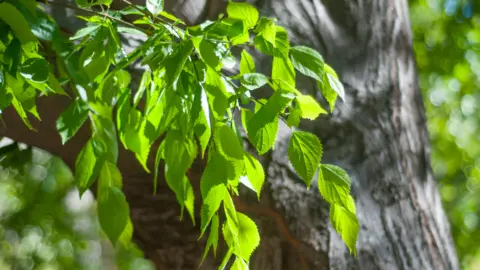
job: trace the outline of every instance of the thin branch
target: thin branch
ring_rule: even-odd
[[[80,11],[95,15],[101,16],[124,25],[127,26],[134,28],[148,35],[148,32],[144,29],[136,25],[124,20],[116,18],[106,13],[102,12],[98,12],[90,9],[84,8],[71,4],[63,2],[56,1],[50,0],[37,0],[37,2],[51,5],[64,7],[69,9],[74,10]]]

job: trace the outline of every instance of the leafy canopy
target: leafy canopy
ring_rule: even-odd
[[[195,193],[186,174],[196,158],[205,158],[207,165],[201,179],[201,234],[210,227],[205,255],[212,246],[215,253],[221,231],[228,247],[223,266],[235,255],[234,268],[247,269],[250,257],[261,241],[255,223],[246,215],[236,211],[233,197],[238,196],[239,183],[254,191],[259,198],[266,173],[257,157],[270,151],[275,143],[279,120],[285,121],[294,131],[289,146],[288,155],[293,166],[308,187],[318,170],[320,192],[331,205],[331,218],[334,228],[340,233],[350,250],[354,253],[358,229],[355,207],[350,192],[350,180],[343,170],[332,165],[321,165],[322,144],[314,134],[297,130],[301,119],[313,120],[326,112],[313,97],[301,94],[295,83],[297,72],[316,80],[332,111],[337,96],[343,98],[344,90],[335,72],[314,49],[301,46],[291,47],[287,32],[272,19],[259,17],[259,13],[251,4],[230,2],[227,7],[227,16],[195,26],[185,26],[182,21],[164,11],[164,3],[160,0],[147,0],[146,7],[131,5],[125,9],[101,13],[91,10],[96,15],[81,17],[87,24],[70,38],[65,37],[51,18],[37,8],[34,0],[7,0],[0,3],[0,111],[12,105],[29,128],[28,113],[40,119],[34,102],[41,95],[69,95],[72,103],[60,116],[56,126],[64,144],[71,139],[83,124],[91,125],[91,136],[77,157],[75,175],[78,187],[82,193],[98,180],[97,200],[100,225],[113,244],[122,245],[130,241],[132,229],[128,203],[122,191],[122,177],[117,165],[119,144],[133,152],[146,171],[154,170],[154,188],[157,182],[158,169],[163,159],[165,181],[175,194],[183,214],[185,210],[195,224]],[[249,53],[253,48],[273,58],[271,75],[256,72],[254,59]],[[121,33],[141,35],[147,39],[131,53],[124,54],[120,37]],[[126,68],[139,61],[145,69],[138,89],[131,89],[131,76]],[[243,129],[257,153],[246,152],[234,114],[241,112]],[[239,73],[231,76],[225,73],[237,60],[232,50],[235,46],[241,49]],[[79,6],[87,9],[97,5],[111,5],[111,0],[75,0]],[[270,86],[274,93],[265,101],[254,98],[254,90]],[[45,47],[56,54],[57,66],[48,64]],[[139,16],[133,24],[122,20],[124,14]],[[149,168],[147,161],[151,155],[156,155],[154,168]],[[154,154],[153,144],[158,141],[162,142]]]

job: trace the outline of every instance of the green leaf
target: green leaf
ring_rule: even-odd
[[[147,37],[147,34],[136,28],[131,27],[119,26],[117,28],[118,33],[121,33],[135,35],[140,36]]]
[[[227,6],[227,13],[230,19],[231,18],[241,20],[243,21],[246,28],[249,29],[254,27],[257,23],[259,16],[258,10],[250,4],[242,2],[243,3],[237,2],[229,2]]]
[[[221,68],[222,61],[221,57],[222,56],[217,54],[218,49],[216,45],[209,41],[204,39],[196,38],[195,37],[194,42],[195,46],[199,52],[200,56],[206,64],[215,70],[220,70]]]
[[[197,154],[197,148],[195,143],[187,138],[183,138],[178,131],[172,130],[168,132],[165,141],[163,153],[165,160],[165,176],[168,186],[176,195],[176,197],[181,207],[181,217],[185,207],[190,214],[194,223],[193,202],[193,190],[189,181],[185,174],[192,164]]]
[[[80,56],[79,63],[87,75],[89,79],[95,81],[99,82],[107,72],[109,67],[109,60],[106,54],[105,46],[103,44],[103,37],[97,34],[98,39],[102,38],[102,42],[92,41],[87,45],[85,47]]]
[[[349,199],[350,195],[350,179],[348,175],[342,168],[332,165],[322,164],[319,171],[318,182],[318,186],[320,193],[324,199],[328,202],[332,204],[337,204],[345,208],[348,208]]]
[[[291,127],[298,127],[300,123],[302,115],[302,111],[297,103],[295,107],[293,109],[289,114],[287,120],[287,124]]]
[[[279,89],[286,90],[290,89],[291,87],[295,87],[296,83],[296,74],[293,66],[291,62],[288,58],[280,56],[281,57],[274,57],[272,65],[272,80],[279,84]],[[283,85],[287,83],[287,86]]]
[[[300,95],[296,97],[296,99],[299,108],[301,112],[301,117],[307,119],[314,120],[321,114],[325,114],[327,113],[318,103],[312,96],[306,95]]]
[[[221,203],[227,194],[226,184],[228,181],[228,172],[223,157],[218,152],[214,151],[209,153],[209,159],[206,167],[202,175],[200,184],[200,188],[203,200],[203,203],[201,211],[201,230],[203,234],[208,224],[220,206]]]
[[[193,43],[189,40],[184,42],[177,48],[176,52],[170,55],[164,60],[162,65],[165,67],[165,76],[166,88],[168,88],[176,83],[186,62],[188,58],[192,52],[193,48]]]
[[[307,47],[301,46],[297,46],[290,49],[290,55],[291,61],[294,67],[303,74],[322,82],[324,75],[324,62],[322,56],[318,52],[313,49]]]
[[[227,252],[222,260],[222,261],[218,269],[220,270],[224,270],[226,266],[230,260],[231,257],[233,253],[233,249],[231,248],[229,248]]]
[[[114,246],[127,225],[129,220],[129,207],[127,202],[125,196],[119,188],[115,187],[110,187],[107,189],[102,191],[99,195],[97,202],[97,207],[99,222],[103,231],[104,231],[112,243]]]
[[[327,64],[326,63],[324,67],[325,71],[325,74],[326,78],[325,83],[325,87],[327,87],[332,90],[335,91],[342,100],[345,100],[345,91],[343,85],[338,78],[338,76],[336,72]]]
[[[119,241],[124,247],[128,247],[130,246],[133,234],[133,225],[129,217],[127,224],[119,237]]]
[[[163,11],[164,9],[164,0],[147,0],[146,2],[146,6],[148,10],[151,14],[156,15]]]
[[[75,167],[75,178],[77,186],[82,195],[93,183],[97,177],[104,163],[104,159],[102,154],[106,149],[102,149],[101,142],[96,141],[95,138],[91,138],[86,144],[78,155],[76,160]]]
[[[204,85],[204,88],[207,94],[208,101],[210,106],[210,110],[213,115],[215,119],[222,120],[225,116],[226,111],[229,106],[228,102],[228,98],[225,85],[220,76],[216,71],[208,67],[207,68],[206,81]]]
[[[219,220],[218,215],[214,215],[211,221],[209,237],[208,236],[206,247],[200,264],[203,263],[203,262],[207,255],[209,250],[213,245],[213,250],[215,257],[218,245],[219,224]]]
[[[112,163],[116,164],[118,159],[118,143],[116,129],[115,125],[112,118],[112,108],[107,106],[106,108],[107,110],[104,115],[100,114],[89,114],[91,115],[93,135],[95,137],[100,141],[104,148],[104,158]],[[92,110],[92,104],[89,104],[91,108]]]
[[[265,180],[265,174],[261,163],[254,157],[248,153],[245,153],[244,159],[245,163],[245,171],[246,177],[239,178],[243,184],[257,193],[257,198],[260,199],[261,190]]]
[[[245,50],[242,50],[241,56],[240,67],[240,74],[253,73],[257,72],[256,71],[255,64],[253,57]]]
[[[237,257],[231,267],[230,270],[249,270],[249,267],[247,263],[242,259],[238,257]]]
[[[26,19],[15,7],[8,3],[0,3],[0,20],[2,20],[9,25],[15,36],[19,41],[20,39],[21,44],[25,44],[37,41],[31,30]]]
[[[172,14],[169,13],[165,11],[162,11],[160,14],[160,16],[164,17],[174,22],[174,23],[178,23],[181,24],[186,25],[186,23]]]
[[[277,130],[278,132],[278,116],[290,103],[293,99],[294,95],[290,93],[281,91],[276,91],[268,101],[247,123],[247,129],[248,137],[261,156],[262,155],[267,152],[273,145],[275,141]]]
[[[242,145],[240,144],[234,131],[228,125],[223,124],[218,127],[216,127],[215,132],[214,139],[218,150],[225,158],[233,160],[243,160],[244,152]]]
[[[279,26],[275,26],[275,43],[270,43],[272,42],[267,40],[270,37],[262,35],[257,35],[254,40],[255,47],[261,52],[265,54],[277,57],[283,57],[288,58],[288,54],[290,49],[290,45],[287,31],[283,27]]]
[[[146,70],[143,74],[141,79],[139,87],[134,97],[133,106],[134,108],[137,107],[141,99],[147,88],[148,87],[149,87],[152,82],[151,70]]]
[[[7,92],[11,94],[11,103],[13,106],[18,115],[20,116],[24,123],[29,129],[34,130],[33,126],[32,126],[28,117],[21,103],[17,98],[15,94],[11,88],[7,86]]]
[[[23,63],[20,68],[20,74],[25,78],[34,82],[39,83],[45,83],[47,80],[49,76],[50,70],[49,64],[42,58],[30,58]]]
[[[256,224],[247,216],[241,213],[237,212],[238,224],[238,235],[236,236],[232,235],[230,230],[228,230],[224,225],[223,232],[224,236],[227,243],[229,247],[233,247],[233,253],[237,256],[243,259],[248,263],[253,252],[258,246],[260,242],[260,236]],[[238,245],[234,244],[237,243]]]
[[[356,213],[355,206],[352,196],[349,196],[347,208],[341,206],[337,204],[331,204],[330,209],[330,218],[333,228],[339,233],[349,249],[351,253],[353,253],[356,257],[356,243],[358,235],[359,229],[359,223],[355,213]]]
[[[245,88],[249,90],[255,90],[263,86],[268,82],[268,78],[264,75],[259,73],[245,73],[247,74],[243,74],[240,81]]]
[[[314,134],[307,132],[299,131],[295,131],[292,136],[289,144],[288,153],[289,159],[295,170],[303,179],[307,186],[310,187],[311,182],[317,168],[320,162],[322,155],[322,146],[320,141]]]
[[[335,105],[336,100],[338,96],[337,92],[336,92],[332,89],[330,87],[327,82],[324,84],[318,81],[317,80],[317,84],[323,95],[326,101],[329,103],[330,111],[333,112]],[[326,78],[325,81],[327,80]]]
[[[122,188],[122,183],[123,185],[121,172],[119,170],[116,165],[109,161],[105,161],[107,162],[104,162],[98,178],[99,178],[98,183],[98,190],[99,194],[111,187],[116,187],[120,189]]]
[[[195,94],[194,103],[192,107],[192,117],[195,121],[194,126],[194,134],[198,137],[201,149],[201,156],[203,157],[206,149],[210,140],[211,134],[210,110],[206,93],[204,89],[199,85]]]
[[[272,19],[262,17],[258,23],[257,28],[256,26],[255,32],[260,36],[267,42],[271,44],[272,48],[276,48],[276,28],[274,20]]]
[[[88,118],[89,106],[80,99],[78,98],[73,101],[65,111],[63,111],[56,123],[56,127],[62,139],[62,144],[65,144],[69,139],[73,137]]]
[[[224,211],[226,219],[225,223],[227,227],[228,225],[229,231],[235,238],[238,235],[239,225],[237,214],[233,201],[230,195],[227,195],[224,200]]]
[[[74,40],[82,38],[93,33],[102,26],[98,25],[91,25],[83,28],[77,31],[75,35],[71,37],[70,36],[70,40]]]

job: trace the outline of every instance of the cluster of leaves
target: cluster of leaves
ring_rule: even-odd
[[[429,1],[423,0],[410,0],[411,17],[414,33],[414,45],[419,71],[421,87],[425,97],[429,128],[432,145],[432,163],[435,176],[438,180],[444,206],[449,219],[459,258],[464,269],[477,269],[480,261],[480,172],[480,139],[478,135],[480,124],[478,104],[480,100],[479,84],[480,56],[479,50],[480,38],[480,15],[479,10],[480,0],[470,0],[449,1],[443,0]]]
[[[334,70],[325,63],[319,53],[310,48],[290,45],[287,32],[271,18],[260,17],[258,12],[251,4],[232,2],[228,3],[226,15],[200,25],[187,27],[182,21],[163,10],[163,0],[148,0],[146,7],[131,5],[125,9],[80,18],[86,21],[86,26],[68,40],[62,36],[54,22],[45,14],[35,9],[35,0],[7,1],[0,5],[0,101],[0,110],[12,104],[29,127],[26,111],[36,115],[35,100],[38,95],[65,94],[58,80],[72,87],[72,102],[56,122],[64,144],[87,122],[91,125],[92,135],[77,157],[75,172],[76,183],[82,193],[98,180],[97,200],[99,219],[102,228],[114,244],[126,244],[131,240],[132,230],[128,204],[122,190],[122,176],[116,165],[118,157],[118,141],[127,149],[134,152],[140,164],[149,172],[148,161],[156,141],[160,141],[154,164],[154,185],[156,189],[159,165],[163,161],[166,182],[175,194],[183,215],[185,208],[195,224],[194,191],[186,173],[196,158],[204,158],[207,164],[200,181],[202,204],[200,211],[202,236],[210,227],[205,256],[211,247],[216,251],[220,229],[229,249],[223,260],[222,268],[235,256],[233,269],[248,269],[248,262],[260,239],[256,225],[247,215],[236,211],[232,196],[237,196],[240,182],[259,196],[266,176],[261,164],[255,156],[245,150],[240,129],[244,129],[251,144],[260,156],[266,154],[274,145],[280,120],[284,122],[294,130],[289,144],[288,155],[292,165],[308,187],[318,170],[319,192],[331,205],[331,221],[353,254],[359,227],[354,203],[350,193],[350,179],[344,170],[333,165],[321,164],[322,144],[314,134],[297,130],[301,119],[313,120],[326,112],[313,97],[301,93],[295,86],[296,72],[315,79],[332,110],[338,95],[343,98],[344,90]],[[271,76],[256,72],[255,59],[247,52],[251,47],[273,58]],[[146,36],[146,41],[128,55],[123,52],[120,37],[121,32]],[[125,68],[138,61],[145,67],[138,89],[132,91],[130,74]],[[58,59],[56,71],[61,79],[55,79],[53,66],[48,63],[39,48],[39,40],[51,47]],[[111,0],[76,0],[81,8],[111,4]],[[274,93],[266,100],[253,98],[253,91],[268,86]],[[232,52],[234,46],[241,49],[239,73],[227,76],[225,70],[233,70],[237,62]],[[122,21],[122,15],[135,15],[139,18],[132,24]],[[236,122],[235,113],[241,113],[241,124]]]

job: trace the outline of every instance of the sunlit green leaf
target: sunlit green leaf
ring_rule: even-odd
[[[13,6],[9,3],[0,3],[0,20],[2,20],[8,24],[12,30],[16,38],[20,40],[21,44],[26,44],[30,42],[35,42],[36,39],[31,30],[24,16]]]
[[[268,79],[265,75],[258,73],[247,73],[242,75],[241,80],[242,86],[249,90],[254,90],[259,88],[263,86],[268,83]]]
[[[265,175],[264,170],[261,163],[254,157],[248,153],[245,153],[244,159],[245,163],[245,177],[241,177],[241,182],[249,188],[256,192],[258,200],[260,198],[261,190],[265,180]]]
[[[207,165],[202,175],[200,184],[200,188],[203,200],[203,203],[201,211],[201,231],[204,232],[208,224],[220,206],[227,193],[226,184],[228,180],[228,173],[221,155],[214,151],[209,158]]]
[[[190,41],[185,41],[179,46],[174,54],[168,56],[163,62],[163,66],[168,67],[165,71],[166,88],[170,87],[176,83],[185,64],[193,49],[193,43]]]
[[[253,58],[246,50],[242,50],[241,56],[240,67],[240,73],[243,74],[250,73],[254,73],[256,72],[255,63]]]
[[[243,2],[229,2],[227,6],[227,13],[230,18],[238,19],[243,21],[247,29],[248,28],[253,28],[256,24],[258,20],[259,16],[257,9],[250,4]]]
[[[99,221],[102,229],[106,234],[112,243],[115,245],[118,239],[124,230],[128,223],[129,217],[129,207],[127,202],[125,196],[119,188],[111,186],[107,189],[102,191],[99,195],[97,199],[97,206]]]
[[[345,100],[345,91],[343,85],[338,78],[338,76],[334,70],[327,64],[324,65],[326,80],[324,80],[325,87],[327,87],[332,90],[335,91],[342,100]]]
[[[210,68],[207,68],[206,81],[204,85],[207,95],[210,106],[211,112],[216,119],[223,119],[225,115],[226,111],[228,107],[228,99],[225,85],[220,76],[217,72]]]
[[[202,258],[202,262],[203,262],[207,255],[209,250],[213,245],[213,250],[215,257],[216,255],[216,251],[217,251],[219,236],[218,238],[219,232],[219,220],[218,215],[214,215],[211,221],[209,237],[208,238],[204,253]]]
[[[87,104],[86,104],[78,98],[73,101],[65,111],[63,111],[56,123],[57,129],[62,139],[62,144],[65,144],[68,140],[74,136],[86,120],[88,117],[88,112],[89,112]]]
[[[164,0],[146,0],[146,6],[148,10],[151,14],[156,15],[164,10]]]
[[[79,39],[91,34],[95,31],[100,28],[100,25],[92,25],[79,29],[74,36],[70,37],[70,40],[74,40]]]
[[[319,189],[320,193],[324,199],[328,202],[332,204],[337,204],[345,208],[349,207],[348,206],[350,194],[350,179],[347,173],[342,169],[336,166],[332,165],[322,164],[319,171],[318,184]]]
[[[90,139],[86,144],[78,155],[75,165],[75,178],[77,186],[81,194],[87,190],[93,183],[96,179],[104,163],[104,159],[102,155],[105,150],[101,144],[102,143],[94,139]]]
[[[238,224],[238,235],[236,236],[232,235],[230,231],[224,226],[223,231],[225,239],[229,247],[234,247],[233,253],[237,256],[243,259],[248,263],[254,250],[256,249],[260,242],[260,236],[256,224],[247,216],[241,213],[237,212]],[[234,243],[238,243],[238,247],[234,244]]]
[[[349,196],[347,206],[346,208],[337,204],[331,204],[330,209],[330,219],[335,230],[339,233],[349,249],[351,253],[353,253],[356,257],[356,241],[358,236],[359,228],[359,223],[355,213],[356,213],[355,206],[352,196]]]
[[[272,80],[278,82],[279,88],[283,90],[287,90],[296,85],[296,74],[293,66],[290,60],[286,57],[280,57],[274,57],[272,65]],[[289,86],[284,86],[285,83]]]
[[[215,133],[214,137],[217,149],[225,158],[235,160],[243,160],[244,151],[242,146],[238,140],[236,135],[234,131],[229,126],[225,125],[221,125],[215,129]]]
[[[25,78],[34,82],[41,83],[42,83],[46,82],[49,76],[50,71],[49,64],[42,58],[30,58],[23,63],[20,68],[20,74]]]
[[[172,131],[174,130],[168,132],[165,141],[163,153],[165,160],[165,177],[168,185],[175,193],[178,201],[181,207],[181,212],[182,216],[185,207],[190,214],[194,223],[193,208],[193,190],[189,180],[185,175],[187,170],[191,165],[197,154],[197,148],[195,142],[182,138],[178,131]]]
[[[242,258],[238,257],[237,257],[232,265],[231,270],[249,270],[249,266],[248,265]]]
[[[272,48],[276,48],[276,28],[275,23],[273,19],[265,18],[264,17],[260,19],[256,28],[255,31],[260,36],[267,42],[271,44]]]
[[[307,119],[314,120],[321,114],[325,114],[327,113],[313,97],[308,95],[300,95],[296,97],[296,101],[301,112],[301,117]]]
[[[291,137],[288,149],[288,153],[289,159],[295,170],[302,178],[308,187],[310,187],[311,182],[317,168],[320,162],[322,155],[322,146],[319,139],[313,134],[308,132],[299,131],[295,131]]]
[[[299,71],[303,74],[322,82],[324,75],[324,62],[322,56],[318,52],[313,49],[303,46],[295,46],[290,49],[290,56],[293,66]]]
[[[290,103],[293,99],[294,95],[288,92],[276,91],[272,97],[268,101],[247,123],[247,131],[249,139],[261,155],[267,152],[274,144],[278,127],[278,116]]]

